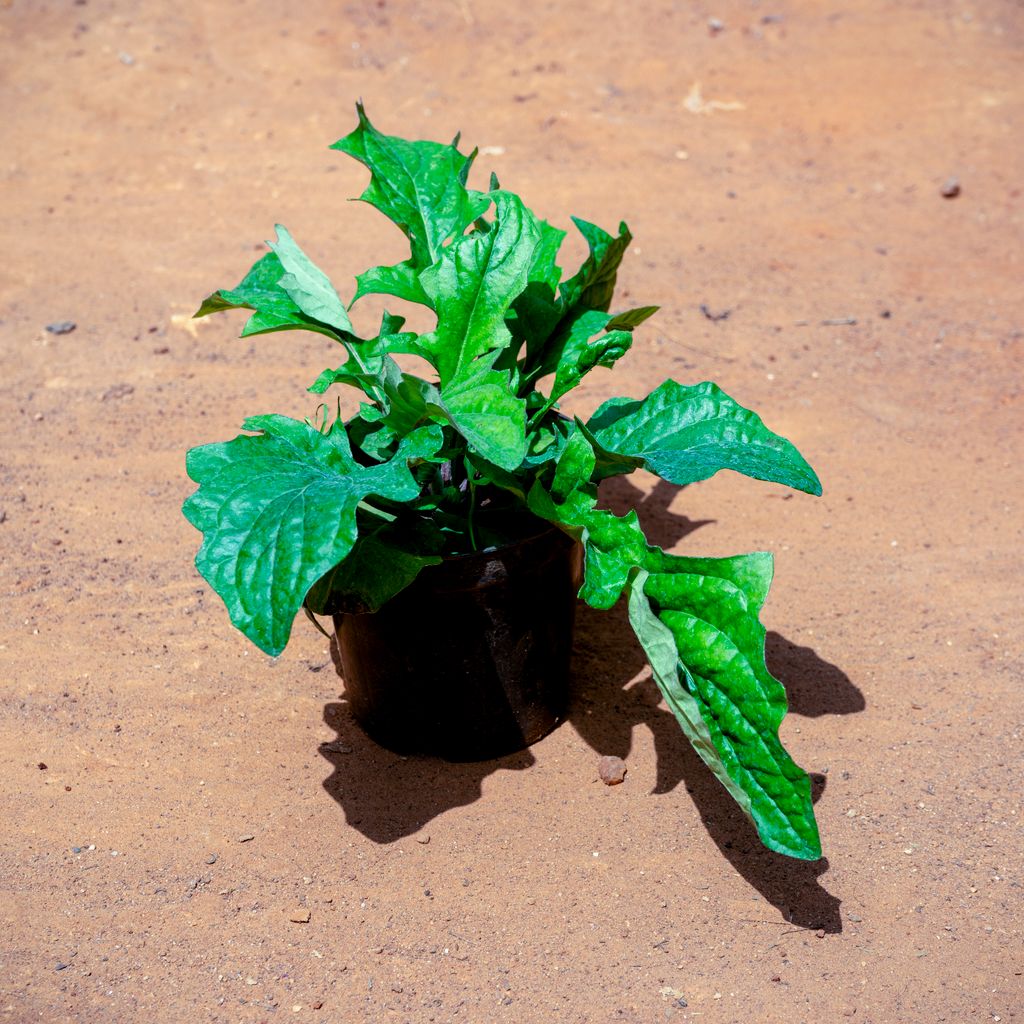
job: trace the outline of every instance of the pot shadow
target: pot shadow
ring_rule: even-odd
[[[647,726],[653,735],[657,762],[654,794],[669,794],[683,782],[709,835],[732,866],[780,912],[784,920],[807,929],[841,933],[840,903],[817,880],[830,867],[826,858],[813,862],[797,861],[763,848],[754,828],[684,738],[672,713],[661,706],[661,694],[646,668],[648,663],[632,632],[623,601],[610,611],[597,612],[578,603],[572,673],[572,690],[567,719],[595,753],[628,757],[635,726]],[[452,763],[428,756],[402,756],[378,746],[361,731],[343,698],[325,706],[324,721],[339,737],[319,749],[333,769],[323,788],[343,809],[347,823],[376,843],[391,843],[414,833],[439,815],[480,798],[484,778],[499,770],[523,771],[537,762],[529,750],[484,762]],[[810,716],[855,713],[867,707],[862,693],[841,669],[820,658],[813,649],[793,643],[773,631],[766,638],[767,667],[785,683],[792,713]],[[669,510],[680,488],[660,481],[646,494],[621,477],[602,486],[601,504],[620,515],[635,507],[651,542],[668,549],[690,533],[714,520],[692,520]],[[827,783],[824,774],[810,772],[813,800],[817,803]],[[335,638],[331,640],[331,656],[340,677],[341,669]]]
[[[353,718],[347,701],[343,698],[324,707],[324,721],[337,735],[337,739],[320,745],[319,752],[331,765],[332,773],[323,783],[324,790],[343,808],[347,823],[376,843],[387,844],[414,834],[434,818],[453,808],[473,803],[482,795],[482,781],[492,773],[502,770],[522,771],[537,763],[529,749],[489,761],[456,763],[424,755],[406,756],[395,753],[377,744],[365,734]],[[330,645],[331,657],[339,677],[342,673],[336,638],[332,635]]]

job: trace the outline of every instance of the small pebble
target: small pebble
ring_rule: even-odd
[[[352,748],[347,746],[340,740],[336,740],[328,742],[322,743],[319,748],[324,752],[333,753],[348,754],[352,752]]]
[[[296,923],[309,923],[311,919],[311,912],[307,909],[299,909],[292,912],[289,916],[289,921]]]
[[[430,843],[431,839],[430,835],[428,833],[427,835],[415,837],[416,842],[422,845],[426,845]]]
[[[240,843],[244,843],[252,841],[256,838],[253,834],[245,834],[240,836],[239,836],[237,841]]]
[[[205,860],[206,865],[212,865],[216,863],[218,859],[218,855],[215,853],[211,853]]]
[[[849,913],[847,916],[850,921],[855,923],[859,923],[863,921],[862,917],[854,913]]]
[[[956,198],[961,193],[961,186],[958,178],[954,176],[946,180],[939,191],[942,197],[949,199]]]
[[[714,17],[709,18],[707,23],[709,31],[712,35],[716,35],[722,32],[726,27],[724,22],[718,18]]]
[[[47,764],[43,762],[39,762],[36,767],[40,770],[47,770],[48,766]]]
[[[101,401],[117,400],[133,394],[135,389],[132,385],[126,383],[122,383],[111,386],[101,396]]]
[[[135,58],[130,53],[122,52],[119,55],[119,59],[121,63],[127,66],[133,66],[135,63]]]
[[[76,329],[77,323],[70,321],[58,321],[46,325],[45,330],[49,333],[56,335],[61,335],[70,333]]]
[[[824,938],[826,933],[824,929],[818,929],[815,934],[819,939]]]
[[[68,969],[70,966],[70,964],[63,962],[58,962],[55,967],[55,971],[59,972]]]
[[[605,785],[610,786],[620,784],[624,779],[627,771],[625,763],[621,758],[611,755],[605,755],[600,758],[598,766],[598,773],[601,780]]]
[[[71,852],[78,854],[82,852],[82,848],[80,847],[71,847]]]

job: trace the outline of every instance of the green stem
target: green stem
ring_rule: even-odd
[[[373,506],[364,501],[358,503],[357,508],[380,518],[388,522],[394,522],[397,517]]]

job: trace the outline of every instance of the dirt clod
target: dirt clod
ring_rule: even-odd
[[[307,909],[296,909],[289,914],[289,921],[293,923],[309,923],[311,919],[311,912]]]
[[[619,757],[612,755],[605,755],[600,758],[598,765],[598,773],[601,780],[605,785],[610,786],[622,783],[627,772],[625,762]]]

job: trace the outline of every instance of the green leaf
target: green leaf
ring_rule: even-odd
[[[419,273],[411,259],[393,266],[380,266],[374,267],[357,276],[357,288],[351,304],[368,294],[388,294],[415,303],[433,308],[431,301],[424,291],[419,280]]]
[[[596,366],[610,367],[629,350],[632,343],[632,334],[630,330],[605,331],[612,318],[605,312],[590,310],[581,314],[554,338],[545,349],[543,361],[533,375],[535,379],[554,371],[555,375],[549,398],[553,403],[578,385],[584,376]]]
[[[470,449],[500,468],[511,472],[518,468],[526,455],[526,402],[516,397],[511,388],[508,371],[489,370],[489,361],[486,357],[478,363],[467,367],[441,390],[442,407],[455,428],[469,443]]]
[[[285,272],[277,284],[288,294],[303,313],[312,318],[344,332],[351,332],[352,326],[344,304],[326,275],[305,254],[282,225],[276,225],[277,241],[267,243],[278,257]]]
[[[615,286],[618,269],[626,249],[633,239],[625,222],[620,223],[618,236],[614,237],[595,225],[574,216],[572,220],[587,242],[590,253],[578,272],[563,284],[560,293],[563,307],[567,312],[577,309],[593,309],[607,311],[610,305]]]
[[[254,311],[241,332],[242,337],[293,329],[308,330],[323,334],[335,340],[339,340],[338,332],[304,313],[280,283],[285,272],[277,253],[271,252],[261,257],[235,289],[216,291],[206,298],[194,316],[198,318],[217,312],[244,307]]]
[[[187,461],[188,474],[200,487],[183,505],[184,516],[205,535],[196,562],[197,568],[224,601],[234,624],[265,652],[276,655],[284,649],[296,614],[310,586],[348,554],[357,537],[356,506],[371,495],[398,501],[413,500],[420,489],[409,468],[409,461],[431,456],[442,444],[441,429],[432,425],[405,438],[394,458],[386,464],[365,468],[354,461],[344,428],[338,423],[325,435],[308,425],[283,416],[273,415],[248,418],[243,428],[260,433],[190,450]]]
[[[764,659],[765,631],[758,620],[766,579],[771,580],[771,556],[764,552],[722,560],[671,558],[671,572],[637,574],[630,585],[629,612],[634,629],[650,659],[655,680],[695,749],[754,823],[765,846],[789,856],[813,861],[822,855],[814,816],[809,779],[783,748],[777,733],[787,707],[784,688],[767,670]],[[753,575],[759,581],[747,591],[740,581]]]
[[[410,239],[413,268],[420,269],[431,266],[440,258],[444,244],[471,224],[489,205],[487,198],[464,188],[472,158],[460,154],[455,143],[448,145],[427,141],[411,141],[381,134],[372,126],[360,102],[357,106],[359,122],[355,130],[332,146],[364,164],[371,171],[371,181],[360,198],[374,206],[392,220]]]
[[[679,486],[707,479],[722,469],[730,469],[757,479],[773,481],[816,495],[821,493],[821,485],[813,470],[789,441],[769,430],[756,413],[743,408],[711,382],[686,387],[669,379],[642,401],[617,398],[604,403],[586,425],[603,448],[624,459],[622,466],[631,468],[630,459],[642,459],[646,469]],[[630,470],[606,466],[605,476]]]
[[[318,580],[306,595],[305,604],[314,614],[329,615],[344,613],[373,613],[412,583],[424,567],[442,562],[441,557],[413,554],[405,551],[388,541],[385,529],[358,539],[347,557]]]
[[[656,306],[644,306],[622,312],[612,316],[606,326],[607,330],[611,331],[621,329],[632,330],[644,322],[657,312],[660,307]]]
[[[537,220],[516,195],[504,192],[492,193],[496,207],[496,224],[486,233],[475,232],[458,239],[444,249],[439,262],[420,274],[420,280],[438,315],[436,330],[421,339],[423,351],[438,370],[442,387],[457,377],[461,371],[481,355],[510,345],[511,335],[503,320],[512,302],[526,286],[534,251],[541,238]]]

